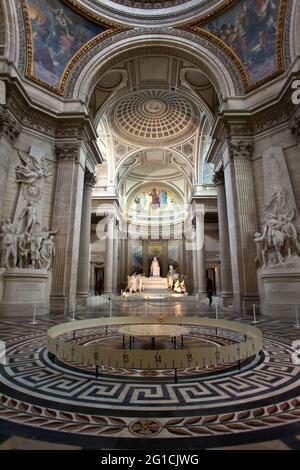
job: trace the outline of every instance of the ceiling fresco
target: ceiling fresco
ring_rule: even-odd
[[[282,45],[283,26],[287,0],[227,0],[213,9],[190,22],[175,28],[191,32],[205,37],[224,51],[239,71],[244,83],[245,90],[248,91],[273,78],[283,71]],[[74,0],[20,0],[23,7],[27,39],[27,76],[51,90],[63,95],[68,75],[81,58],[85,54],[105,38],[120,31],[124,31],[126,27],[118,26],[82,7]],[[171,4],[179,6],[188,2],[180,1],[157,2],[159,1],[139,1],[140,8],[150,9],[160,4],[160,7],[167,7]],[[114,3],[124,3],[117,0]],[[125,4],[132,3],[128,0]]]
[[[193,29],[199,33],[207,32],[212,41],[217,39],[220,46],[227,47],[234,60],[238,61],[241,70],[244,74],[247,83],[246,86],[250,88],[271,78],[282,71],[282,26],[285,12],[286,0],[233,0],[226,9],[222,8],[213,14],[208,21],[204,19],[197,23],[193,23]]]
[[[98,24],[83,17],[76,12],[64,3],[59,0],[21,0],[22,2],[26,25],[27,36],[28,56],[27,75],[41,83],[55,90],[60,90],[62,78],[66,70],[72,61],[85,45],[96,39],[96,41],[105,35],[110,32],[109,26]]]

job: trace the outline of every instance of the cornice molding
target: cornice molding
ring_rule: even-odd
[[[12,141],[14,141],[19,135],[21,133],[22,127],[18,121],[13,117],[7,107],[5,106],[0,105],[0,135],[5,135]]]

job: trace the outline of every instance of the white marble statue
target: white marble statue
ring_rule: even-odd
[[[173,289],[175,277],[175,270],[173,266],[174,265],[170,265],[167,277],[168,287],[169,289]]]
[[[44,269],[49,270],[52,266],[53,259],[55,255],[54,235],[50,235],[49,238],[43,240],[41,245],[40,254],[41,264]]]
[[[135,275],[131,276],[131,283],[130,290],[129,288],[130,293],[137,292],[138,288],[138,279],[136,275],[134,274]]]
[[[18,242],[18,267],[21,268],[27,267],[29,265],[29,261],[31,248],[30,235],[30,234],[26,232],[20,236]]]
[[[29,184],[31,185],[35,183],[38,179],[50,176],[52,172],[49,166],[46,165],[44,157],[39,161],[34,157],[30,155],[20,151],[18,151],[19,159],[20,157],[21,164],[16,167],[16,179],[17,183]]]
[[[2,241],[2,254],[1,267],[12,268],[10,267],[16,268],[17,264],[17,249],[18,235],[18,231],[17,227],[11,224],[7,224],[4,228],[3,236]]]
[[[140,293],[144,291],[144,275],[139,275],[138,278],[138,284],[137,286],[138,290]]]
[[[158,261],[156,257],[154,257],[154,258],[151,265],[150,274],[151,277],[160,277],[160,266]]]
[[[36,209],[34,205],[30,202],[29,202],[25,208],[22,211],[18,219],[20,221],[24,218],[25,220],[24,231],[30,234],[31,235],[35,226],[38,222]]]
[[[281,265],[290,261],[300,261],[300,243],[298,239],[299,237],[295,226],[289,218],[279,217],[273,214],[269,214],[268,218],[265,224],[264,229],[262,234],[258,233],[255,234],[255,240],[257,248],[257,256],[256,260],[260,268],[265,268],[269,266]]]

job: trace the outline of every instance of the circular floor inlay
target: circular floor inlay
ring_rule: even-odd
[[[173,374],[161,376],[158,370],[156,374],[130,375],[126,372],[126,378],[119,373],[95,377],[94,371],[81,369],[62,362],[52,363],[45,347],[45,334],[47,329],[60,320],[52,317],[51,321],[40,320],[37,326],[9,321],[3,323],[0,327],[1,339],[6,340],[7,365],[0,368],[0,418],[15,426],[15,433],[24,428],[24,434],[28,436],[47,431],[53,442],[76,441],[76,439],[95,440],[95,448],[99,448],[100,438],[116,437],[120,442],[125,439],[152,437],[163,445],[163,440],[184,438],[201,439],[201,447],[219,446],[222,438],[232,435],[236,444],[240,433],[244,443],[256,439],[257,433],[279,431],[287,435],[289,429],[300,423],[300,367],[293,364],[291,359],[292,349],[291,345],[296,336],[295,330],[284,323],[272,322],[260,326],[264,329],[264,355],[244,366],[241,371],[235,369],[217,376],[209,373],[204,377],[197,375],[182,375],[176,384]],[[98,333],[105,336],[105,329]]]

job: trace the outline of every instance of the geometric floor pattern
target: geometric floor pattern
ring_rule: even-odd
[[[0,367],[0,430],[7,436],[14,436],[88,448],[136,448],[141,445],[145,448],[209,448],[231,446],[240,443],[249,444],[265,440],[293,438],[300,434],[300,367],[293,364],[291,357],[293,340],[299,339],[299,332],[287,323],[276,321],[263,321],[259,326],[264,334],[264,349],[262,354],[245,363],[240,371],[235,368],[216,374],[210,370],[203,375],[182,373],[176,383],[172,374],[146,374],[138,371],[131,375],[117,371],[101,374],[96,378],[94,372],[57,361],[52,363],[45,348],[45,332],[52,325],[65,321],[64,316],[45,316],[34,325],[24,319],[0,320],[0,339],[6,342],[7,364]],[[294,448],[300,443],[296,438]]]

